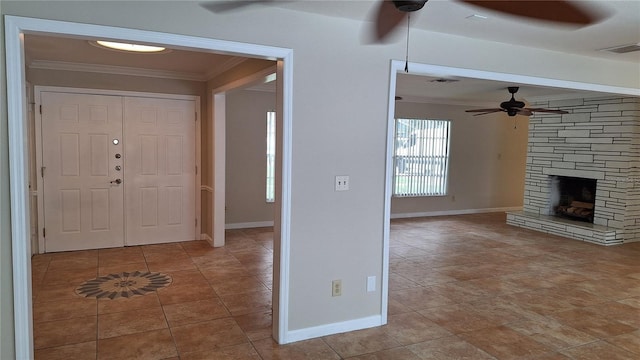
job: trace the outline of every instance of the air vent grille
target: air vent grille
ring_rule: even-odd
[[[640,43],[636,44],[633,44],[617,46],[603,49],[600,50],[602,51],[606,51],[621,54],[633,52],[638,51],[640,51]]]

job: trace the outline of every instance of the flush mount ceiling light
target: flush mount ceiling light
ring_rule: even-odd
[[[90,44],[101,48],[105,48],[111,50],[121,51],[126,52],[149,53],[164,53],[172,51],[163,47],[128,43],[116,42],[99,40],[97,41],[90,41]]]

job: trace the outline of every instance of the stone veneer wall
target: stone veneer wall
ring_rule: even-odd
[[[603,244],[611,244],[640,240],[640,97],[608,97],[604,98],[538,102],[531,106],[566,110],[571,113],[561,115],[555,114],[535,113],[529,119],[529,135],[523,212],[508,213],[507,223],[577,239]],[[593,224],[568,221],[552,217],[549,201],[550,175],[578,177],[597,179],[596,204]]]

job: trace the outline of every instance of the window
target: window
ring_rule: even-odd
[[[449,149],[450,120],[396,119],[395,131],[393,196],[401,197],[434,196],[446,195],[447,189],[447,181]]]
[[[275,202],[275,156],[276,126],[275,128],[276,120],[276,116],[275,112],[271,111],[267,112],[266,121],[266,202]]]

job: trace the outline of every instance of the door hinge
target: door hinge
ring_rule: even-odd
[[[198,168],[196,165],[195,169],[195,173],[197,176],[198,172]]]
[[[196,217],[195,221],[195,225],[197,228],[198,224],[198,220]]]
[[[42,105],[39,105],[39,113],[42,114]]]
[[[194,114],[194,121],[198,122],[197,121],[198,117],[198,113],[196,111]]]
[[[41,169],[41,177],[44,178],[44,175],[46,167],[42,166]]]
[[[43,228],[42,230],[43,238],[46,238],[46,228]]]

